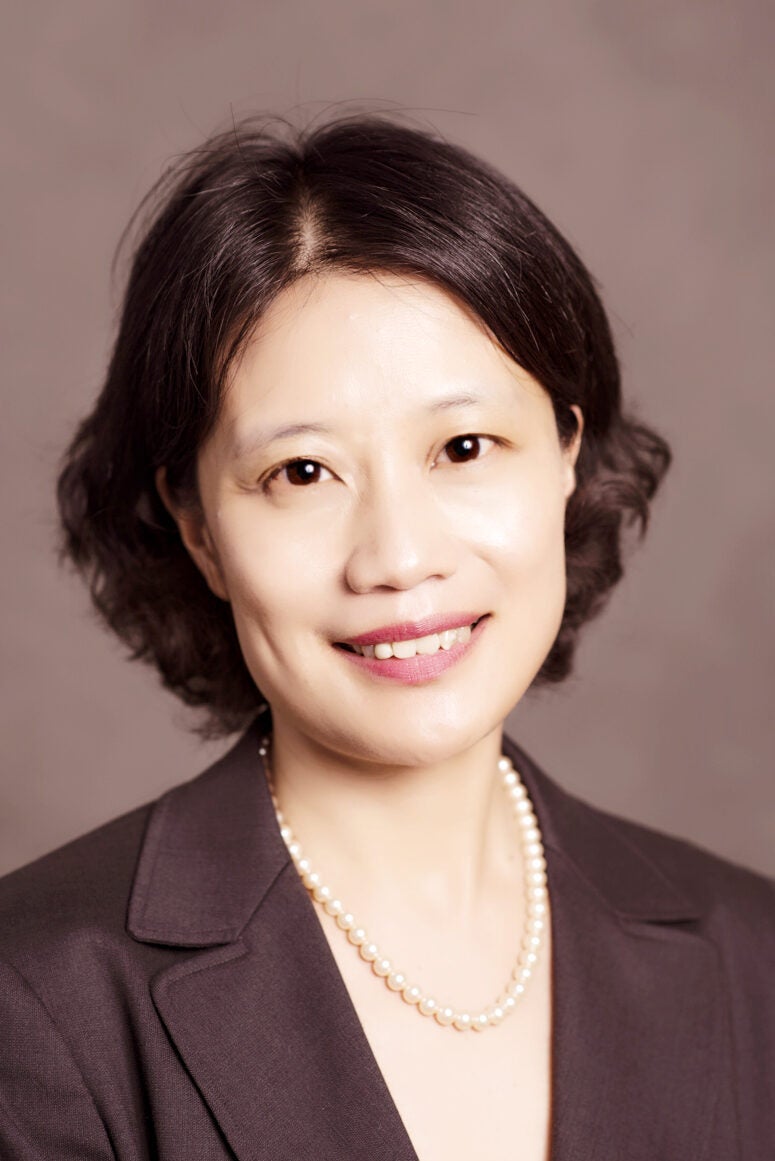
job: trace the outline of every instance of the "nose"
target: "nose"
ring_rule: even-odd
[[[451,575],[457,567],[458,541],[428,482],[410,480],[403,483],[392,476],[368,487],[368,495],[362,496],[353,516],[351,545],[345,568],[346,583],[351,591],[361,594],[381,589],[408,590],[431,578],[442,579]]]

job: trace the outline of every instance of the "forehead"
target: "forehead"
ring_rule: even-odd
[[[480,319],[468,307],[429,280],[392,274],[332,272],[301,278],[271,303],[232,369],[223,402],[222,421],[239,440],[241,427],[252,424],[257,413],[292,423],[324,413],[345,419],[365,411],[385,417],[440,405],[452,395],[508,404],[517,393],[544,396],[542,387],[503,350]]]
[[[403,350],[421,350],[441,358],[449,347],[477,346],[491,355],[490,347],[500,349],[485,325],[466,304],[428,279],[379,271],[361,273],[333,271],[302,277],[279,294],[269,306],[254,330],[245,353],[248,361],[255,362],[289,354],[287,348],[302,339],[314,342],[333,360],[344,345],[376,357],[381,352],[394,360],[400,359]]]

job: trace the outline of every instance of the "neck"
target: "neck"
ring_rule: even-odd
[[[447,920],[466,922],[502,882],[513,883],[521,861],[513,819],[497,772],[502,736],[500,727],[460,753],[433,764],[393,765],[352,759],[311,743],[308,738],[276,723],[270,756],[273,785],[280,807],[308,857],[324,879],[355,910],[358,901],[371,908],[378,902],[387,906],[399,901],[431,916],[444,914]]]

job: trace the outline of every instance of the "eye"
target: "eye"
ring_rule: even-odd
[[[320,482],[322,473],[327,472],[326,468],[315,460],[301,458],[288,461],[274,469],[265,480],[265,487],[270,487],[275,483],[284,481],[296,487],[302,487]]]
[[[486,446],[495,442],[491,437],[474,434],[466,434],[454,438],[447,443],[444,449],[452,463],[459,464],[473,461],[481,457],[485,450]]]

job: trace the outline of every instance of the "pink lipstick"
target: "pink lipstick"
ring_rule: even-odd
[[[463,660],[476,646],[490,619],[489,614],[482,616],[474,613],[469,621],[467,613],[460,616],[434,617],[418,622],[389,626],[337,644],[337,648],[343,659],[378,680],[408,685],[422,684],[440,676]],[[470,638],[465,642],[457,642],[448,650],[440,648],[433,654],[420,654],[407,658],[390,657],[385,659],[364,656],[346,647],[348,645],[374,645],[381,642],[411,640],[450,629],[455,629],[470,624],[472,628]]]
[[[344,640],[337,644],[358,645],[376,645],[377,643],[418,639],[431,634],[459,628],[468,625],[473,625],[483,614],[465,611],[460,613],[432,615],[415,622],[402,622],[384,626]]]

